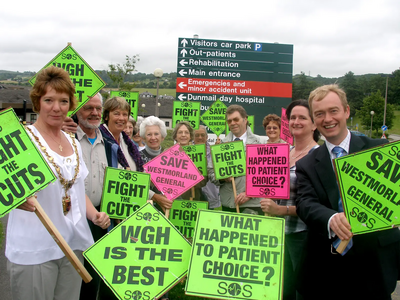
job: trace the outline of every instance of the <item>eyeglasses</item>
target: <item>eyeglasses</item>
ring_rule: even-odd
[[[196,132],[195,137],[204,137],[207,135],[204,133],[197,133]]]
[[[276,126],[268,126],[267,125],[266,130],[277,130],[280,128]]]
[[[227,123],[230,124],[232,123],[232,121],[236,122],[236,123],[240,121],[240,118],[236,117],[237,118],[229,119],[228,118]]]
[[[102,107],[100,106],[95,106],[97,107],[91,106],[83,106],[82,108],[85,112],[89,112],[93,111],[94,108],[97,112],[102,112]]]

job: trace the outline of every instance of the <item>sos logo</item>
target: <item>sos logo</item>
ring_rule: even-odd
[[[223,151],[232,150],[234,149],[234,145],[230,144],[221,144],[220,146],[220,150]]]
[[[219,282],[217,292],[221,295],[225,295],[227,294],[234,297],[236,296],[240,296],[240,295],[247,298],[252,296],[252,289],[251,285],[240,285],[236,283],[232,283],[228,285],[228,283],[224,282]]]
[[[396,145],[393,145],[390,149],[388,153],[388,154],[397,158],[398,159],[400,159],[400,151]]]
[[[374,218],[370,218],[366,212],[360,212],[358,207],[353,207],[350,213],[350,215],[352,218],[356,218],[359,223],[365,224],[366,227],[370,229],[373,229],[374,225],[375,225],[376,221]]]
[[[177,195],[178,191],[177,189],[167,188],[168,187],[163,187],[162,191],[164,192],[162,193],[166,193],[172,195]]]
[[[196,203],[186,202],[185,201],[181,203],[181,208],[191,208],[195,209],[197,208],[197,204]]]
[[[150,300],[150,292],[148,291],[144,291],[142,294],[142,292],[138,290],[134,291],[126,290],[125,293],[124,299],[129,300],[129,299],[136,300]]]
[[[123,171],[120,171],[119,174],[118,178],[121,180],[126,180],[137,181],[137,174]]]
[[[127,96],[129,98],[130,97],[130,93],[128,92],[119,92],[119,96],[122,97],[126,98]]]
[[[275,188],[260,188],[259,190],[259,194],[263,196],[275,196],[276,192],[275,193]]]
[[[138,212],[136,216],[136,220],[141,220],[150,221],[152,220],[157,221],[161,218],[160,217],[159,213],[154,213],[154,214],[147,212],[146,213]]]
[[[61,56],[62,59],[71,60],[77,60],[77,58],[78,58],[76,54],[67,54],[63,53]]]

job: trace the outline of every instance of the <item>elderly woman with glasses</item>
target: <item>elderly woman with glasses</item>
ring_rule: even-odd
[[[280,138],[281,122],[281,118],[275,114],[268,114],[263,120],[263,126],[265,130],[268,137],[268,139],[267,143],[285,143],[285,141]]]

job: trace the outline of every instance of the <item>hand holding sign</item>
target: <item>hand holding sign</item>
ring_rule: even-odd
[[[153,198],[151,199],[153,200],[162,208],[164,212],[172,208],[173,201],[170,200],[166,197],[164,195],[154,194]]]
[[[269,198],[265,198],[260,201],[261,208],[265,214],[266,215],[281,215],[279,212],[279,208],[282,208],[282,206],[280,206],[273,200]],[[286,209],[285,206],[284,208]]]
[[[35,210],[34,200],[30,198],[35,197],[36,200],[37,198],[37,196],[35,194],[34,196],[27,198],[26,201],[17,207],[19,209],[31,212],[34,212]]]
[[[68,117],[67,116],[64,120],[62,127],[62,130],[66,132],[74,133],[74,135],[77,131],[78,124],[74,122],[72,118]]]
[[[243,192],[238,195],[237,196],[235,200],[235,204],[237,205],[241,205],[245,203],[251,199],[251,198],[246,196],[245,192]]]
[[[339,238],[343,241],[344,240],[349,240],[352,236],[353,235],[350,230],[351,230],[351,227],[343,212],[342,213],[338,213],[334,215],[331,219],[330,223],[330,227],[338,237]]]

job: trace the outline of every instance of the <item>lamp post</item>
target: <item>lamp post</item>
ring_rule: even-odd
[[[159,115],[159,107],[158,103],[159,93],[159,79],[162,77],[163,73],[162,69],[158,68],[154,70],[154,75],[157,79],[157,94],[156,99],[155,112],[155,116],[158,117]]]
[[[142,112],[142,116],[144,119],[144,113],[146,105],[143,103],[144,104],[141,104],[142,110],[143,114]]]
[[[381,77],[386,77],[386,84],[385,99],[384,110],[383,125],[387,125],[385,124],[386,122],[386,117],[387,101],[388,85],[388,79],[389,77],[393,77],[395,76],[391,74],[389,75],[383,75],[382,73]]]
[[[373,115],[376,113],[373,111],[370,112],[371,116],[371,124],[370,133],[370,137],[372,137],[372,131],[373,119]]]

